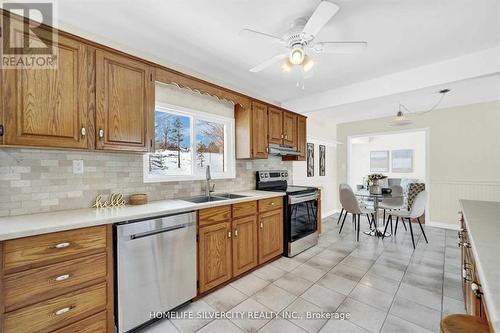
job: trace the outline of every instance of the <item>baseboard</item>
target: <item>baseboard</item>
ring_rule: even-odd
[[[322,218],[325,218],[335,214],[335,213],[339,213],[338,211],[334,210],[332,211],[327,212],[323,214],[322,213]]]
[[[457,223],[456,225],[448,223],[441,222],[435,221],[430,221],[428,222],[426,221],[425,225],[432,227],[454,230],[459,230],[459,226]]]

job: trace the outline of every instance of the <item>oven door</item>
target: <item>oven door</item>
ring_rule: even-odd
[[[289,242],[293,242],[316,232],[317,228],[317,211],[318,207],[317,192],[297,195],[288,195],[288,226],[289,228],[287,237]]]

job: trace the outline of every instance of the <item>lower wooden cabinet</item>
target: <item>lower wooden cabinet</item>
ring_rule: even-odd
[[[283,211],[281,208],[272,211],[261,213],[259,216],[259,230],[258,234],[259,240],[259,264],[263,263],[283,253]]]
[[[198,235],[198,253],[199,269],[198,274],[199,288],[199,292],[202,293],[228,280],[232,277],[232,264],[231,241],[231,221],[226,221],[199,228]]]
[[[2,292],[0,300],[0,333],[58,332],[114,332],[113,289],[113,252],[112,225],[107,225],[53,233],[10,240],[0,242],[0,284]]]
[[[470,315],[475,315],[487,322],[489,321],[487,309],[484,300],[484,296],[482,291],[481,282],[477,273],[475,260],[472,251],[467,229],[466,228],[465,221],[462,216],[461,221],[461,229],[459,232],[459,246],[461,247],[462,267],[462,283],[464,298],[466,312]]]
[[[233,276],[239,275],[257,266],[258,262],[258,250],[257,245],[258,241],[257,236],[257,216],[253,215],[244,218],[240,218],[232,221],[233,231],[233,238],[232,242],[233,254]]]
[[[282,197],[259,200],[205,209],[198,211],[198,294],[204,293],[256,267],[260,264],[268,261],[281,255],[283,251],[283,218]]]

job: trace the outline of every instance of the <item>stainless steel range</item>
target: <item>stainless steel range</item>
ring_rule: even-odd
[[[284,208],[284,255],[288,257],[292,257],[305,250],[317,244],[318,240],[317,226],[318,192],[317,188],[311,187],[288,185],[288,172],[285,170],[264,170],[262,171],[257,171],[256,180],[256,189],[267,191],[282,191],[286,192]]]

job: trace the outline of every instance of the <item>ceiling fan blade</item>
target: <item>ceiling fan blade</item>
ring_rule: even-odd
[[[285,41],[281,38],[276,36],[261,32],[249,29],[242,29],[239,33],[240,36],[245,37],[252,38],[257,40],[266,41],[264,42],[284,43]]]
[[[253,73],[259,72],[268,67],[284,59],[288,56],[288,53],[283,53],[285,54],[280,54],[273,57],[269,59],[250,69],[250,72],[255,72]]]
[[[325,53],[346,54],[355,54],[363,52],[367,46],[367,42],[320,42],[312,46],[313,50],[319,53]]]
[[[303,30],[303,34],[309,39],[313,39],[317,34],[326,24],[339,10],[339,6],[331,2],[327,1],[321,1],[317,8],[307,22]]]

